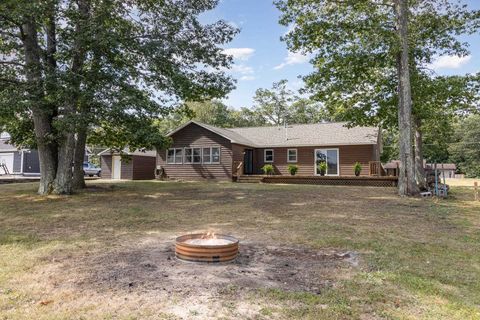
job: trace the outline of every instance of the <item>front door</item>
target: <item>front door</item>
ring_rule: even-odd
[[[244,174],[252,174],[253,172],[253,150],[251,149],[245,149],[244,158]]]
[[[112,156],[112,179],[121,179],[121,156]]]

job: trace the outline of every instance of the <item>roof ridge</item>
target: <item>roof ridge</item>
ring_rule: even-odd
[[[286,124],[289,126],[300,126],[317,125],[336,124],[347,123],[347,121],[335,121],[333,122],[325,122],[311,123],[291,124]],[[281,125],[266,125],[262,126],[252,126],[240,127],[224,128],[227,129],[240,129],[259,128],[268,128],[277,127],[282,128],[285,126]]]

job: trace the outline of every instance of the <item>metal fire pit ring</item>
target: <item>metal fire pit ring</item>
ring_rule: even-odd
[[[210,263],[231,262],[238,256],[239,240],[231,236],[219,234],[215,234],[215,238],[229,241],[232,243],[217,245],[207,245],[186,243],[186,241],[192,239],[204,239],[208,234],[191,234],[185,235],[176,238],[175,250],[175,254],[178,259],[191,262]]]

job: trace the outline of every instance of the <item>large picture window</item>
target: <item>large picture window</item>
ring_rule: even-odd
[[[167,164],[181,164],[183,161],[183,149],[179,148],[173,148],[167,150]]]
[[[326,175],[334,175],[339,176],[339,149],[315,149],[315,175],[322,175],[322,173]],[[325,173],[321,171],[322,166],[319,164],[326,163]]]

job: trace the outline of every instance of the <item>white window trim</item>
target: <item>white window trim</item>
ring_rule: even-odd
[[[205,164],[212,164],[212,147],[202,147],[202,153],[201,151],[202,157],[202,163]],[[208,149],[209,150],[210,160],[209,162],[205,162],[204,159],[204,153],[205,149]]]
[[[298,161],[298,150],[296,149],[287,149],[287,162],[290,163],[297,163]],[[290,151],[295,151],[295,160],[290,160],[290,154],[289,156]]]
[[[314,149],[314,175],[318,176],[320,175],[317,171],[316,155],[318,150],[322,151],[323,152],[324,150],[325,154],[326,154],[328,150],[336,150],[337,152],[337,174],[328,174],[328,165],[327,167],[327,171],[325,175],[326,176],[340,176],[340,171],[339,152],[339,148],[324,148],[322,149]]]
[[[183,148],[170,148],[166,150],[166,164],[183,164],[184,157],[183,154]],[[176,162],[176,151],[178,150],[182,150],[182,158],[180,162]],[[174,151],[173,156],[173,162],[169,162],[168,159],[168,152],[170,151],[172,150]]]
[[[202,164],[208,164],[206,165],[213,164],[220,164],[221,158],[221,147],[219,146],[210,147],[198,146],[194,146],[190,147],[185,147],[183,148],[184,152],[183,157],[184,161],[182,162],[185,164],[193,164],[197,165]],[[194,157],[193,153],[193,149],[200,149],[200,162],[195,162],[193,161]],[[218,148],[219,152],[219,161],[214,163],[213,159],[213,148]],[[209,149],[210,155],[210,162],[204,162],[204,149]],[[191,150],[191,157],[192,161],[187,163],[186,159],[187,155],[186,154],[186,150]]]
[[[183,153],[183,160],[184,158],[183,163],[186,164],[193,164],[193,151],[191,147],[184,147],[183,150],[184,150]],[[190,150],[191,151],[190,158],[191,156],[191,161],[189,162],[185,159],[187,159],[187,155],[186,150]]]
[[[211,161],[210,163],[213,164],[220,164],[221,160],[221,147],[219,146],[217,147],[210,147]],[[214,163],[213,158],[213,148],[218,148],[218,163],[216,160]]]
[[[202,154],[203,156],[203,148],[198,146],[194,146],[194,147],[189,148],[192,149],[192,155],[191,153],[192,161],[190,164],[192,164],[197,165],[202,164],[203,159]],[[200,160],[199,162],[195,162],[194,159],[195,156],[194,155],[193,149],[200,149]]]
[[[274,150],[272,149],[264,149],[264,163],[273,163],[274,161]],[[267,161],[266,156],[267,151],[271,151],[272,153],[272,159],[271,161]]]

